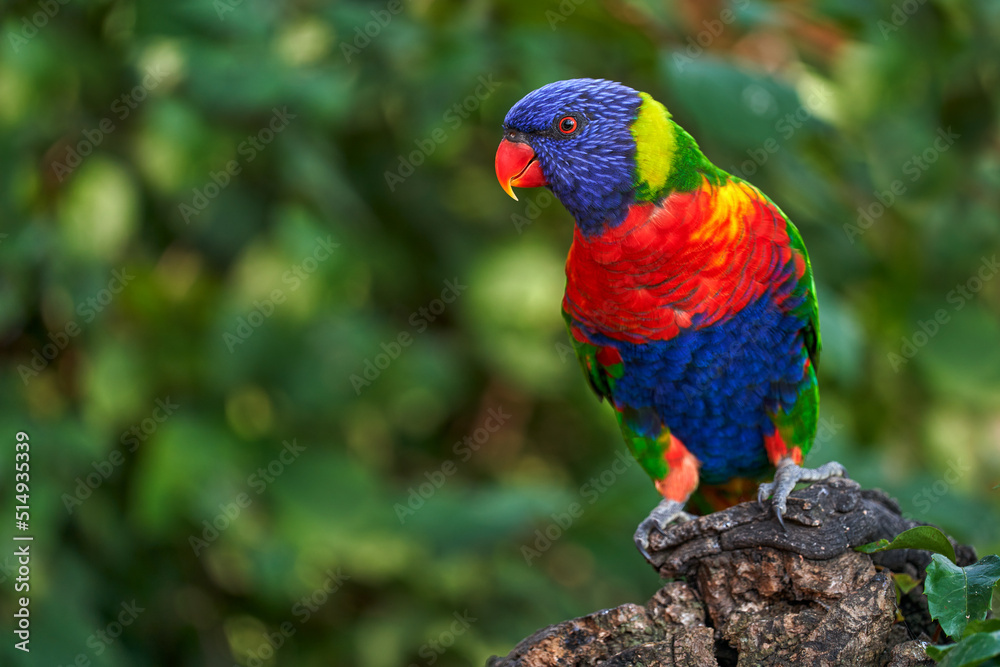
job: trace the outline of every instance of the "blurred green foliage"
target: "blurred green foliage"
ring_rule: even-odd
[[[609,410],[591,397],[567,346],[559,309],[572,220],[544,191],[526,191],[516,204],[500,191],[491,166],[503,115],[524,93],[556,79],[589,76],[619,79],[662,100],[714,161],[759,185],[796,221],[814,258],[825,347],[820,373],[826,431],[809,463],[838,458],[861,483],[888,489],[914,518],[936,523],[984,552],[1000,549],[1000,282],[990,268],[1000,246],[1000,4],[989,0],[834,2],[571,0],[545,3],[208,0],[29,0],[7,2],[0,19],[0,336],[3,340],[1,506],[13,508],[13,434],[24,429],[31,437],[32,651],[29,661],[6,638],[0,645],[3,664],[400,666],[479,664],[541,626],[600,608],[648,598],[659,583],[631,545],[631,533],[658,497],[637,466],[615,465],[622,446]],[[13,584],[14,558],[0,555],[4,590]],[[5,513],[0,538],[10,545],[13,520]],[[0,614],[11,619],[13,595],[2,596]]]

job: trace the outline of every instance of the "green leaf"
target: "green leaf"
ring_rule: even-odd
[[[988,633],[1000,630],[1000,618],[990,618],[992,619],[980,620],[974,620],[970,621],[964,635],[966,637],[978,633]]]
[[[856,547],[856,550],[865,553],[873,553],[888,550],[905,549],[909,548],[927,550],[937,554],[942,554],[946,556],[954,563],[956,559],[954,549],[947,537],[938,528],[931,526],[917,526],[901,533],[890,542],[884,539]]]
[[[928,599],[928,607],[932,618],[938,620],[945,632],[952,638],[960,638],[971,620],[984,620],[991,606],[993,587],[1000,578],[1000,556],[990,555],[967,567],[960,567],[935,553],[927,569],[924,589]]]
[[[919,581],[914,579],[905,573],[892,573],[893,579],[897,587],[903,595],[908,593],[919,584]]]
[[[926,645],[925,650],[926,654],[934,660],[939,662],[946,656],[948,652],[956,647],[956,644],[950,644],[946,645]]]
[[[937,645],[930,645],[926,647],[927,655],[940,663],[941,667],[974,667],[991,658],[1000,656],[1000,631],[988,633],[978,633],[965,638],[959,644],[945,646]]]

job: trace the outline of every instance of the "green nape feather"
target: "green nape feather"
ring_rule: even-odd
[[[669,113],[665,107],[646,93],[640,93],[642,102],[638,110],[636,119],[631,126],[631,132],[636,144],[636,178],[638,190],[636,196],[638,200],[650,200],[664,189],[670,174],[677,146],[676,137],[678,126],[671,121]]]
[[[711,163],[704,155],[693,138],[671,118],[670,111],[646,93],[639,93],[642,100],[636,118],[631,127],[631,132],[636,145],[635,201],[658,201],[671,191],[691,191],[701,186],[705,177],[714,185],[721,185],[728,174]]]

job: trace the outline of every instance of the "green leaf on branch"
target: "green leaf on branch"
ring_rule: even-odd
[[[947,556],[953,563],[957,561],[953,546],[946,536],[938,529],[932,526],[917,526],[901,533],[891,541],[883,539],[867,544],[856,547],[856,550],[865,553],[874,553],[887,550],[906,549],[922,549]]]
[[[1000,631],[972,634],[957,644],[944,646],[938,645],[930,645],[926,647],[926,654],[940,663],[941,667],[973,667],[981,664],[988,659],[1000,656]]]
[[[959,567],[938,554],[934,554],[927,568],[924,589],[928,599],[928,608],[932,618],[936,619],[947,634],[953,638],[962,637],[970,621],[983,621],[991,606],[993,589],[1000,577],[1000,556],[990,555],[967,567]]]
[[[1000,630],[1000,618],[990,618],[992,619],[970,621],[966,629],[964,636],[967,637],[976,633],[988,633]]]
[[[919,581],[914,579],[906,573],[896,573],[892,573],[894,582],[900,593],[904,595],[908,593],[920,583]]]

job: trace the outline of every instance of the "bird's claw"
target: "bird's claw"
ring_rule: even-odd
[[[787,508],[787,499],[797,483],[822,481],[834,477],[846,476],[846,470],[841,464],[832,461],[813,469],[803,468],[787,459],[778,465],[773,482],[761,484],[758,491],[758,503],[763,508],[764,500],[773,494],[772,505],[775,515],[783,530],[787,531],[783,521],[783,516]]]
[[[683,503],[665,498],[651,512],[648,517],[641,522],[635,531],[634,540],[636,547],[647,561],[653,562],[649,552],[649,536],[654,529],[663,535],[668,524],[676,520],[687,521],[693,519],[693,515],[683,511]]]

